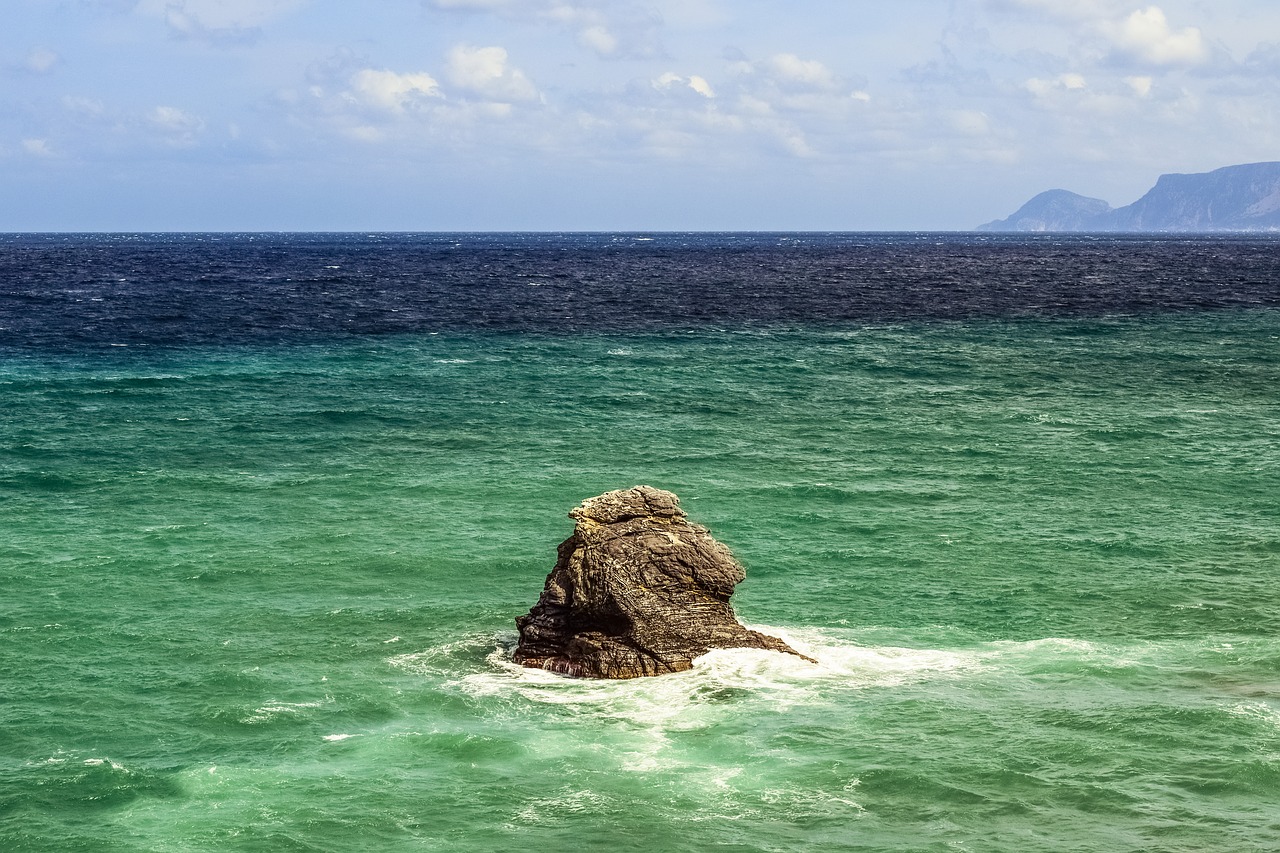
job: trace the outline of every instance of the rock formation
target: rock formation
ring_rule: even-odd
[[[1207,173],[1162,175],[1152,189],[1134,203],[1113,210],[1105,201],[1080,196],[1060,189],[1039,194],[1010,217],[980,226],[977,230],[1007,232],[1047,231],[1052,232],[1161,232],[1184,233],[1211,232],[1280,232],[1280,162],[1264,162],[1223,167]]]
[[[710,536],[706,528],[689,522],[675,494],[645,485],[589,498],[568,514],[577,522],[573,535],[558,546],[558,561],[547,578],[540,599],[528,614],[516,620],[521,637],[513,659],[521,665],[582,677],[628,678],[676,672],[691,668],[693,659],[715,648],[759,648],[800,655],[781,640],[745,628],[737,620],[728,599],[746,573],[727,548]]]

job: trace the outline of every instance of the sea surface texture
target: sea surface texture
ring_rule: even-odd
[[[980,851],[986,853],[1277,851],[1280,830],[1280,239],[767,234],[599,235],[0,235],[0,851],[135,851]],[[535,602],[581,499],[641,483],[669,489],[748,569],[734,600],[739,617],[819,660],[746,650],[712,652],[685,674],[621,682],[576,680],[511,665],[515,619]]]

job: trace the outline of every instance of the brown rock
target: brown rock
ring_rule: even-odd
[[[628,678],[676,672],[691,668],[693,659],[715,648],[760,648],[800,655],[782,640],[744,628],[737,620],[728,599],[746,573],[727,548],[709,535],[708,529],[688,521],[674,494],[645,485],[592,497],[568,514],[577,522],[573,535],[558,547],[558,561],[546,580],[540,599],[528,614],[516,620],[521,637],[513,659],[523,665],[581,677]]]

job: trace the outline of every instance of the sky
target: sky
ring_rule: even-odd
[[[1123,205],[1140,197],[1163,172],[1201,172],[1236,163],[1280,160],[1280,2],[1260,0],[828,0],[3,0],[0,29],[0,231],[961,230],[1008,215],[1040,190],[1063,188]]]

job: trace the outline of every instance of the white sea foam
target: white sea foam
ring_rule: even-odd
[[[561,821],[565,814],[598,813],[608,813],[614,805],[599,793],[591,790],[567,788],[550,797],[534,799],[526,803],[516,814],[517,819],[526,825],[535,825],[551,821]]]
[[[1236,716],[1260,720],[1280,730],[1280,709],[1266,703],[1256,701],[1231,704],[1224,707],[1226,713]]]
[[[248,716],[240,721],[247,724],[257,724],[267,722],[282,716],[288,716],[300,714],[309,709],[321,707],[333,701],[330,697],[326,697],[326,699],[317,701],[290,703],[272,700],[257,708]]]
[[[778,789],[765,789],[760,796],[763,802],[786,814],[796,817],[857,818],[865,811],[864,807],[852,799],[815,788],[803,788],[790,787]],[[851,790],[852,785],[845,785],[844,792]]]
[[[91,758],[83,760],[84,766],[108,766],[113,770],[127,772],[124,766],[107,758]]]
[[[987,644],[983,647],[985,655],[990,658],[1009,657],[1075,658],[1082,659],[1110,656],[1112,652],[1094,642],[1078,639],[1049,637],[1035,640],[1023,641],[995,641]]]
[[[714,723],[715,709],[746,701],[781,712],[795,705],[828,702],[832,691],[889,687],[915,681],[956,678],[985,666],[979,652],[863,646],[830,632],[813,629],[791,631],[759,625],[756,629],[778,636],[819,662],[813,663],[796,656],[755,649],[717,649],[696,659],[691,670],[658,678],[615,681],[573,678],[512,663],[515,634],[500,637],[486,659],[489,667],[453,678],[446,684],[473,698],[508,697],[539,704],[560,706],[572,713],[608,716],[656,730],[651,747],[630,756],[627,769],[644,770],[663,746],[661,732],[699,729]],[[452,656],[456,665],[456,643],[452,645],[389,659],[390,664],[421,673],[444,674],[442,665]]]
[[[1046,667],[1074,665],[1106,669],[1119,669],[1139,667],[1153,659],[1167,660],[1171,650],[1165,645],[1156,643],[1120,644],[1107,644],[1079,639],[1051,637],[1027,641],[997,641],[984,645],[981,650],[984,659],[1006,671],[1011,670],[1031,673]]]
[[[340,742],[357,736],[357,735],[346,733],[337,733],[324,736],[324,741],[335,742]]]
[[[513,631],[509,636],[496,637],[491,634],[480,634],[470,635],[451,642],[419,651],[405,653],[388,658],[386,662],[391,666],[418,675],[451,675],[457,673],[460,667],[465,667],[467,660],[483,658],[493,649],[495,642],[501,646],[508,643],[508,649],[514,649],[515,635]]]
[[[107,757],[93,757],[83,758],[74,754],[59,749],[58,753],[39,762],[31,761],[26,762],[26,766],[31,767],[40,765],[54,767],[63,766],[73,762],[86,767],[108,767],[115,771],[130,772],[122,765]]]
[[[444,679],[444,686],[471,697],[557,706],[570,714],[608,717],[653,730],[652,744],[628,757],[628,769],[644,770],[663,747],[663,733],[698,729],[714,724],[721,710],[749,703],[755,710],[783,712],[794,706],[830,704],[839,693],[981,679],[1032,676],[1043,671],[1140,667],[1152,659],[1167,660],[1171,649],[1144,644],[1111,645],[1071,638],[1044,638],[1026,641],[996,641],[949,648],[934,648],[863,641],[865,635],[884,637],[884,630],[845,628],[787,628],[755,624],[754,629],[778,637],[817,662],[782,653],[749,649],[716,649],[696,659],[691,670],[655,678],[613,681],[575,678],[514,664],[510,659],[518,637],[513,631],[499,636],[473,636],[433,648],[389,658],[388,664],[417,674]],[[1183,650],[1193,656],[1204,649]]]
[[[770,654],[770,659],[779,659],[788,677],[803,680],[836,680],[853,687],[883,687],[924,680],[953,677],[981,669],[984,665],[983,656],[974,650],[950,650],[864,645],[846,636],[849,632],[836,632],[817,629],[790,629],[761,625],[751,628],[781,638],[793,647],[818,661],[815,665],[787,655]],[[706,657],[722,653],[717,651]]]

